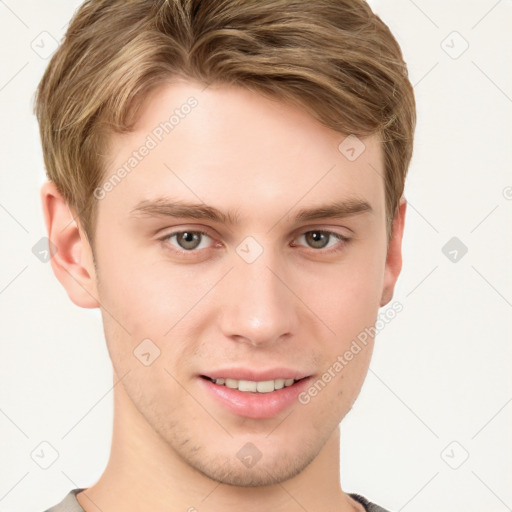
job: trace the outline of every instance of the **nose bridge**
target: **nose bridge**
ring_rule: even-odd
[[[296,307],[294,296],[281,280],[284,267],[275,251],[264,249],[254,261],[245,257],[244,253],[235,255],[234,267],[225,285],[223,296],[221,312],[221,327],[224,335],[248,342],[254,345],[261,345],[271,343],[288,334],[294,332],[296,324]]]

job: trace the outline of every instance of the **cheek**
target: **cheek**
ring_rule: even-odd
[[[358,256],[356,261],[329,268],[324,271],[317,271],[315,276],[306,276],[301,285],[308,303],[313,311],[335,332],[338,342],[345,343],[350,340],[375,322],[378,313],[382,291],[384,274],[384,256],[369,253]],[[313,287],[311,283],[317,283]]]
[[[107,347],[117,379],[122,379],[122,384],[135,404],[140,410],[144,409],[149,415],[169,412],[183,406],[185,396],[182,385],[188,386],[188,381],[183,380],[183,374],[188,375],[191,370],[188,364],[192,359],[192,348],[186,344],[179,343],[178,336],[158,336],[159,330],[152,333],[151,328],[147,329],[133,330],[128,334],[116,321],[104,313],[104,328]],[[162,403],[162,397],[167,397],[167,401]],[[176,365],[176,360],[180,362],[179,368]]]
[[[119,246],[114,250],[104,254],[98,262],[100,282],[99,290],[101,303],[128,332],[149,337],[151,335],[160,338],[171,329],[193,304],[197,299],[198,289],[197,276],[191,275],[191,270],[165,265],[165,255],[154,257],[154,252],[131,248],[124,249]]]
[[[183,339],[192,340],[199,338],[192,334],[199,324],[201,308],[195,306],[211,285],[209,279],[199,281],[192,274],[192,265],[189,270],[171,269],[161,261],[145,261],[143,254],[137,255],[134,251],[129,258],[122,258],[112,252],[99,263],[101,285],[99,289],[106,342],[115,369],[119,377],[130,370],[130,380],[145,379],[147,374],[157,370],[160,365],[172,372],[176,365],[175,361],[180,361],[180,371],[187,371],[188,362],[194,360],[193,356],[196,348],[193,341],[184,343]],[[160,372],[147,383],[150,388],[159,385],[168,392],[172,389],[167,387],[171,378],[168,373]],[[155,362],[147,367],[143,364],[149,360]]]

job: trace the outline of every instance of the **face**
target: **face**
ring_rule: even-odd
[[[241,88],[222,86],[203,88],[191,82],[177,81],[160,89],[150,97],[133,133],[113,136],[104,186],[95,193],[99,199],[95,243],[96,278],[108,349],[118,378],[143,421],[188,465],[215,480],[229,484],[258,485],[282,481],[300,472],[318,455],[356,399],[367,371],[372,349],[371,338],[355,353],[353,342],[361,332],[375,323],[379,307],[389,300],[397,274],[398,242],[387,243],[382,153],[376,137],[362,139],[365,149],[355,161],[337,148],[347,136],[327,129],[302,111]],[[353,358],[343,357],[352,348]]]

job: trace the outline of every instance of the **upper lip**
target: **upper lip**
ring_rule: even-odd
[[[228,368],[208,371],[208,373],[203,373],[200,375],[213,379],[228,378],[238,380],[259,381],[263,381],[281,379],[293,379],[298,380],[310,375],[300,370],[296,370],[288,368],[283,367],[279,368],[273,368],[265,370],[258,370],[247,368]]]

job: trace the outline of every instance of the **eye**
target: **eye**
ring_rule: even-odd
[[[164,242],[169,242],[180,250],[189,252],[198,249],[208,248],[209,245],[203,243],[205,238],[212,240],[210,236],[205,231],[198,231],[186,230],[184,231],[178,231],[168,234],[160,240]],[[174,238],[175,244],[173,241]]]
[[[336,245],[341,245],[333,250],[341,250],[343,247],[350,239],[338,233],[322,230],[312,230],[302,234],[297,240],[304,240],[309,247],[315,249],[330,249],[336,247]]]

